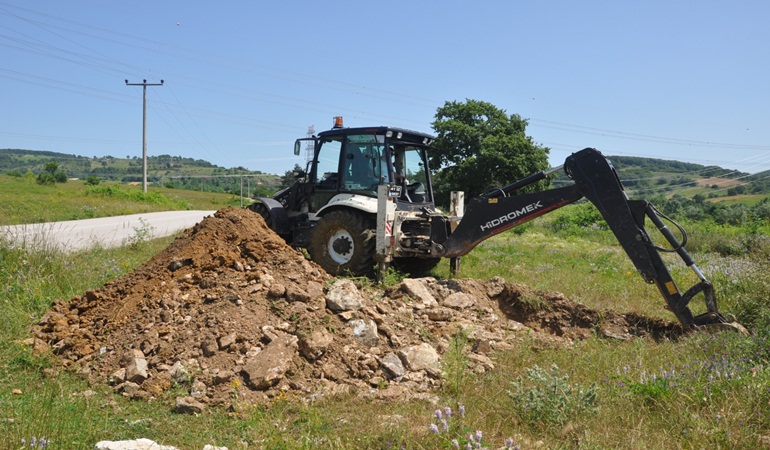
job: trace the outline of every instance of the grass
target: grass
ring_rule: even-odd
[[[86,186],[83,180],[74,180],[52,186],[39,185],[28,177],[14,177],[0,174],[0,226],[82,219],[139,213],[173,210],[190,210],[195,209],[208,210],[219,209],[229,205],[236,206],[240,204],[240,199],[234,195],[180,190],[156,187],[149,187],[147,193],[142,192],[141,186],[132,186],[111,182],[103,182],[96,186]]]
[[[694,334],[676,341],[657,343],[640,339],[624,342],[592,338],[568,348],[547,345],[523,334],[516,348],[495,355],[496,369],[482,376],[469,371],[460,350],[470,343],[459,334],[445,360],[448,386],[436,394],[435,402],[413,401],[401,404],[374,403],[349,396],[306,403],[289,395],[275,399],[269,407],[212,408],[197,416],[171,414],[174,392],[150,402],[128,400],[102,385],[89,385],[75,373],[57,369],[50,360],[34,355],[25,341],[30,326],[58,299],[67,299],[96,287],[135,268],[169,244],[169,238],[118,249],[96,249],[68,255],[42,245],[0,250],[0,448],[18,449],[33,437],[50,439],[52,449],[90,449],[97,441],[147,438],[182,449],[201,449],[205,443],[236,449],[449,449],[477,442],[484,448],[523,448],[648,449],[757,448],[770,439],[770,362],[768,307],[767,260],[749,254],[725,255],[709,251],[695,255],[706,275],[714,280],[724,310],[752,322],[753,337],[730,333]],[[544,290],[559,291],[592,307],[637,312],[673,320],[655,289],[642,281],[608,232],[594,229],[556,232],[547,220],[519,234],[509,233],[490,239],[463,258],[461,276],[487,279],[496,275]],[[690,271],[675,259],[668,260],[676,279],[691,277]],[[446,262],[433,271],[439,277],[449,276]],[[725,240],[741,233],[720,230]],[[576,395],[594,390],[590,396]]]

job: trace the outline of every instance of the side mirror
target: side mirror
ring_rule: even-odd
[[[294,148],[294,155],[296,156],[300,155],[301,147],[301,143],[300,139],[298,139],[295,141]]]

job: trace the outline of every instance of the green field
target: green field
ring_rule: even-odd
[[[45,437],[53,449],[89,449],[98,441],[144,438],[190,450],[213,444],[234,449],[442,449],[462,448],[480,432],[483,448],[504,449],[508,438],[522,449],[648,449],[759,448],[770,443],[770,304],[770,238],[768,221],[747,226],[718,225],[708,221],[688,221],[690,248],[704,273],[714,281],[722,311],[734,315],[754,333],[750,337],[732,333],[694,333],[677,341],[654,342],[642,339],[619,341],[593,337],[570,346],[542,346],[524,337],[515,349],[495,355],[496,369],[482,376],[469,371],[458,354],[445,356],[445,370],[451,382],[437,394],[437,402],[375,403],[350,396],[305,403],[288,397],[276,399],[271,406],[238,411],[213,408],[197,416],[172,414],[173,394],[150,401],[132,401],[114,393],[107,385],[89,385],[76,374],[56,367],[47,358],[35,356],[24,342],[30,326],[44,314],[54,300],[71,298],[134,269],[170,243],[170,239],[143,242],[130,248],[63,254],[53,249],[0,248],[0,448],[20,449],[22,440]],[[573,220],[584,215],[585,205],[573,205],[524,227],[488,240],[462,259],[461,277],[485,279],[497,276],[541,290],[558,291],[590,307],[643,314],[674,321],[654,287],[644,284],[602,223]],[[109,196],[88,194],[86,186],[72,182],[53,188],[1,178],[4,223],[77,218],[87,206],[94,216],[177,208],[216,209],[239,201],[231,196],[152,189],[164,203],[160,206],[145,198],[115,199]],[[466,410],[463,417],[456,413],[436,433],[429,431],[437,409],[461,406]],[[692,273],[675,258],[666,258],[676,278],[689,280]],[[446,261],[432,273],[438,277],[449,277]],[[469,345],[458,337],[457,346]]]
[[[228,206],[239,206],[241,201],[239,197],[229,194],[171,189],[151,186],[145,194],[140,186],[130,185],[114,182],[103,182],[96,186],[87,186],[83,180],[72,180],[68,182],[51,186],[37,184],[32,177],[15,177],[0,175],[0,225],[10,225],[105,217],[128,214],[174,210],[213,210]]]

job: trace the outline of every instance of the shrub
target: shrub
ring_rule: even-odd
[[[533,424],[544,422],[552,424],[564,425],[581,414],[595,410],[595,405],[597,397],[597,387],[595,383],[585,388],[570,384],[568,375],[563,375],[558,366],[554,364],[549,371],[536,365],[532,368],[526,370],[527,374],[526,378],[519,376],[517,380],[512,382],[513,388],[507,391],[508,396],[513,400],[513,408],[521,418]]]

